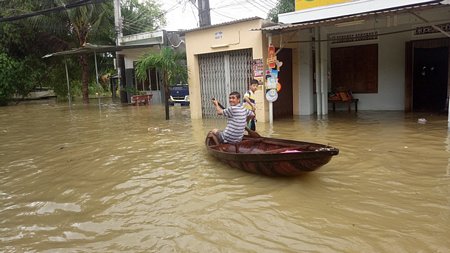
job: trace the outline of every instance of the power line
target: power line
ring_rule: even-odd
[[[223,17],[228,18],[232,20],[237,20],[237,18],[231,17],[218,12],[217,10],[212,9],[212,11],[219,15]]]
[[[79,7],[84,5],[101,3],[106,1],[108,0],[80,0],[80,1],[73,3],[52,8],[42,10],[30,13],[20,15],[11,17],[1,18],[0,17],[0,22],[3,22],[14,21],[31,17],[45,14],[47,13],[64,11],[65,10]]]
[[[261,5],[248,0],[247,1],[248,3],[252,5],[257,9],[265,13],[269,12],[265,9],[263,8],[267,8],[262,6]]]
[[[133,17],[128,17],[122,16],[122,23],[123,27],[132,32],[140,33],[140,32],[153,29],[155,27],[159,27],[163,26],[158,22],[158,19],[170,12],[171,12],[178,8],[178,4],[182,3],[178,0],[177,2],[166,10],[162,10],[160,14],[156,16],[149,16],[148,13],[137,13],[139,14]],[[149,25],[145,25],[141,20],[142,17],[146,18],[150,18],[154,21],[153,25],[155,26]]]
[[[235,13],[232,11],[226,11],[226,9],[236,9],[240,9],[244,8],[248,10],[249,12],[253,12],[256,10],[264,13],[266,14],[266,16],[269,11],[267,6],[265,4],[264,6],[260,3],[255,4],[255,0],[253,3],[247,0],[234,0],[230,2],[230,1],[226,2],[224,1],[223,0],[222,5],[216,6],[210,9],[214,12],[214,13],[221,16],[232,20],[237,20],[241,18],[231,17]],[[223,14],[226,13],[227,15]]]
[[[195,11],[192,6],[192,5],[196,6],[193,4],[189,6],[191,7],[190,8],[196,22],[196,25],[199,26],[199,22],[198,17],[195,12]]]
[[[268,0],[262,0],[262,2],[261,0],[262,4],[267,5],[269,9],[272,9],[276,7],[276,4]]]

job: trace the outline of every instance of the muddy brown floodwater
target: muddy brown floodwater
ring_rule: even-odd
[[[163,106],[124,106],[103,100],[101,106],[94,102],[87,106],[76,104],[69,108],[67,104],[45,103],[23,104],[0,108],[0,252],[397,252],[450,252],[450,137],[446,115],[408,114],[401,112],[377,112],[361,111],[357,113],[335,112],[325,117],[309,116],[275,121],[273,125],[257,123],[261,135],[329,144],[340,149],[340,154],[317,171],[296,178],[271,178],[247,173],[224,165],[207,154],[204,145],[204,138],[209,129],[226,125],[223,119],[190,120],[189,107],[172,107],[169,121],[165,120]],[[418,118],[427,118],[426,124],[418,124]]]

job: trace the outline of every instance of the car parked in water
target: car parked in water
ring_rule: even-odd
[[[188,105],[190,104],[189,95],[189,88],[188,84],[177,84],[169,88],[170,91],[169,104],[172,105],[178,104],[183,105]]]

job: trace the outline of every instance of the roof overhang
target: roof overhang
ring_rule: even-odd
[[[305,10],[282,14],[279,15],[280,24],[259,29],[254,29],[270,32],[307,28],[330,23],[336,23],[365,17],[375,15],[386,15],[394,13],[399,13],[408,12],[413,10],[430,8],[436,6],[441,5],[442,0],[415,0],[411,1],[407,0],[392,0],[388,1],[382,0],[359,0],[345,3],[309,9]]]
[[[48,58],[54,56],[75,55],[83,54],[96,53],[114,52],[121,51],[125,49],[146,48],[154,46],[159,44],[147,44],[125,45],[121,46],[109,45],[98,45],[87,43],[85,45],[79,48],[76,48],[69,50],[57,52],[45,55],[41,58]]]
[[[360,0],[358,1],[354,1],[331,5],[307,9],[299,11],[281,14],[279,14],[279,22],[284,23],[297,23],[308,22],[326,19],[330,19],[339,17],[380,11],[401,8],[408,6],[427,4],[434,3],[438,3],[441,1],[433,0],[388,0],[390,1],[382,0]]]
[[[164,42],[164,32],[165,31],[161,30],[160,31],[148,32],[141,33],[124,36],[119,39],[120,45],[133,45],[148,44],[146,45],[163,44]]]
[[[231,25],[244,22],[258,20],[262,20],[262,18],[258,17],[250,17],[248,18],[240,19],[228,22],[221,23],[207,26],[199,27],[187,30],[182,31],[185,33],[197,32],[195,31],[210,29],[228,25]]]
[[[41,58],[46,58],[54,56],[72,55],[76,55],[93,53],[97,53],[114,52],[121,51],[126,49],[149,48],[155,46],[160,46],[164,44],[165,30],[158,30],[160,31],[147,32],[125,36],[124,36],[119,39],[120,45],[99,45],[87,43],[81,47],[68,50],[64,51],[57,52],[45,55]]]

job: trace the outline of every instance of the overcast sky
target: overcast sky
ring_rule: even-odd
[[[211,10],[210,14],[211,16],[211,23],[215,24],[232,21],[245,18],[253,17],[258,16],[256,17],[266,18],[269,11],[271,9],[276,5],[277,0],[209,0]],[[164,29],[169,30],[189,29],[198,27],[198,9],[188,0],[159,0],[162,4],[162,9],[167,11],[166,17],[167,25]],[[195,5],[197,5],[197,1],[195,1]]]

